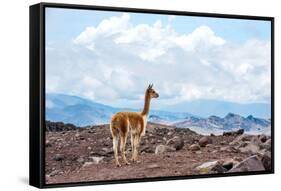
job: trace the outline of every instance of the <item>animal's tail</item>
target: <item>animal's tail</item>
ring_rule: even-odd
[[[114,137],[118,137],[118,129],[114,127],[114,124],[110,123],[110,130],[113,138]]]

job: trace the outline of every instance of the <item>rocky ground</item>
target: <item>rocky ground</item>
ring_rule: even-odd
[[[244,135],[242,130],[235,132],[228,132],[218,136],[213,135],[207,136],[200,135],[186,128],[178,128],[152,123],[148,123],[146,134],[142,139],[140,145],[140,163],[132,163],[128,165],[123,164],[120,168],[115,166],[112,147],[112,140],[109,128],[109,125],[105,125],[83,128],[78,128],[73,125],[69,124],[47,122],[46,143],[46,183],[61,183],[90,181],[107,180],[130,179],[167,176],[183,176],[199,174],[225,173],[234,172],[271,170],[271,137],[263,135]],[[128,137],[127,148],[127,159],[131,158],[130,140]]]

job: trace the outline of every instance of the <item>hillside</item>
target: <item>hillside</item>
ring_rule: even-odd
[[[148,123],[146,134],[142,139],[140,145],[140,163],[132,163],[129,165],[123,165],[119,168],[115,166],[112,147],[112,140],[109,129],[109,125],[93,126],[85,128],[78,128],[70,124],[48,122],[46,136],[46,179],[47,183],[55,183],[123,179],[141,178],[165,176],[184,176],[197,174],[220,173],[267,170],[271,170],[271,137],[262,135],[244,135],[243,131],[231,132],[216,136],[215,135],[205,136],[196,133],[187,128],[175,128],[174,126],[162,125],[154,123]],[[128,139],[127,150],[127,156],[129,160],[131,155],[130,144],[130,139]]]
[[[221,134],[225,131],[233,131],[242,128],[248,133],[253,134],[270,134],[271,124],[270,119],[266,119],[258,118],[252,115],[246,117],[233,113],[228,113],[223,117],[216,116],[214,114],[208,117],[201,117],[185,112],[171,112],[167,111],[151,110],[150,112],[149,121],[151,122],[179,127],[189,128],[201,134],[208,134],[212,133],[217,134]],[[82,126],[108,124],[113,114],[120,111],[139,111],[128,108],[116,108],[95,102],[75,96],[71,96],[62,94],[47,94],[46,101],[46,120],[55,121],[67,123],[71,123],[77,126]],[[200,105],[204,108],[208,108],[211,112],[214,106],[210,107]],[[229,106],[228,111],[233,110]],[[190,111],[192,108],[187,107]]]
[[[192,101],[182,102],[179,104],[172,105],[168,107],[167,107],[163,109],[170,110],[185,111],[186,111],[187,108],[189,112],[205,118],[210,117],[208,116],[215,115],[221,117],[225,116],[226,114],[230,112],[232,113],[236,113],[243,116],[247,116],[251,115],[256,116],[260,118],[268,118],[271,111],[271,104],[265,103],[253,103],[243,104],[231,102],[215,100],[206,100],[202,99],[200,100],[196,100]]]
[[[249,134],[265,134],[270,135],[271,133],[271,121],[266,119],[257,118],[250,115],[248,117],[244,117],[233,113],[228,113],[225,117],[221,118],[213,115],[207,118],[186,117],[185,119],[171,123],[170,124],[177,127],[187,127],[201,134],[221,134],[225,131],[231,131],[240,129],[244,129],[245,132]]]
[[[105,124],[109,122],[113,114],[119,111],[141,111],[136,109],[126,108],[117,108],[102,104],[86,99],[75,96],[66,95],[62,94],[46,94],[46,119],[52,121],[56,121],[60,122],[61,121],[65,123],[71,123],[78,126],[85,126],[94,124],[97,125],[101,124]],[[194,116],[189,113],[185,112],[171,112],[165,111],[151,110],[150,113],[152,115],[156,115],[160,117],[166,121],[174,121],[182,119],[189,116]]]

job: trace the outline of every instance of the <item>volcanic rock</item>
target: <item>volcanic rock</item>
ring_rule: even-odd
[[[254,155],[254,156],[249,157],[244,160],[236,165],[230,170],[227,172],[239,172],[256,171],[264,171],[265,169],[262,162],[261,162],[257,156],[258,155]]]
[[[197,144],[193,144],[188,148],[192,151],[196,151],[200,150],[200,146]]]
[[[208,161],[210,162],[206,162],[197,167],[196,166],[196,170],[198,170],[201,174],[214,173],[222,173],[226,171],[227,170],[223,168],[222,164],[218,161]]]
[[[201,138],[198,143],[200,146],[200,147],[204,147],[208,144],[212,144],[212,139],[209,137],[205,136]]]
[[[60,154],[56,154],[54,157],[55,162],[56,161],[60,161],[64,160],[65,156],[64,158],[64,155]]]
[[[236,131],[224,132],[223,131],[223,136],[235,136],[242,135],[244,133],[244,129],[240,129]]]
[[[184,144],[184,143],[183,139],[182,139],[177,136],[173,138],[168,140],[166,144],[166,145],[174,147],[176,150],[179,150],[183,148]]]
[[[162,153],[175,151],[176,149],[172,147],[160,144],[161,145],[157,145],[155,149],[155,154],[162,154]]]

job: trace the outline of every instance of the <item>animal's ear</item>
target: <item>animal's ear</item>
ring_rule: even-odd
[[[153,84],[149,84],[148,89],[151,89],[153,86]]]

